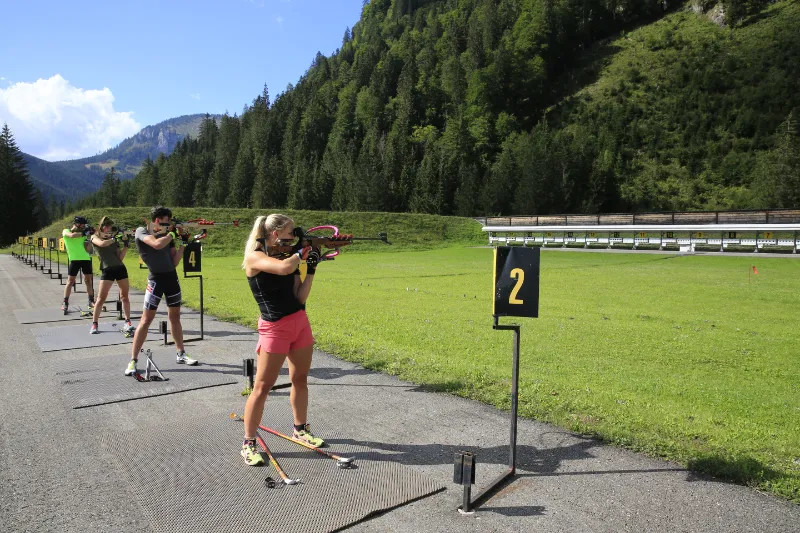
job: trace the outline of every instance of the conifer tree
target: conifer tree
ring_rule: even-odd
[[[40,218],[45,215],[40,212],[42,208],[41,193],[32,185],[26,163],[7,124],[4,124],[0,136],[0,245],[6,245],[13,241],[16,237],[39,228]]]

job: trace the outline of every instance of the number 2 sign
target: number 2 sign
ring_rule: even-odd
[[[538,317],[539,293],[540,254],[539,248],[499,247],[494,249],[493,298],[493,313],[494,317],[505,316]]]

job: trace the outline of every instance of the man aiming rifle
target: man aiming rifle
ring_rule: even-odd
[[[177,225],[173,224],[171,210],[162,206],[156,206],[151,211],[150,224],[137,228],[135,235],[135,241],[141,259],[149,269],[148,284],[145,295],[142,317],[134,335],[132,346],[132,357],[124,373],[129,376],[138,374],[137,365],[139,353],[147,337],[148,329],[154,318],[161,300],[165,296],[167,303],[170,328],[177,350],[176,359],[178,364],[197,365],[198,361],[187,356],[184,349],[182,326],[180,320],[181,290],[176,269],[182,258],[183,249],[189,238],[186,233],[179,234]]]
[[[64,292],[64,297],[61,309],[66,315],[69,308],[69,298],[79,271],[83,272],[87,293],[89,310],[93,310],[94,304],[93,275],[91,257],[88,252],[87,239],[94,234],[94,229],[88,226],[88,220],[82,216],[76,216],[71,227],[62,230],[62,236],[68,255],[68,280]]]

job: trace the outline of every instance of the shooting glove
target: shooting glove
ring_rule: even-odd
[[[178,241],[178,235],[175,231],[171,231],[167,234],[170,235],[171,235],[173,240],[173,243]]]
[[[84,230],[83,235],[87,237],[88,237],[94,234],[95,230],[93,228],[89,227],[88,227]]]
[[[316,247],[312,247],[311,251],[310,251],[306,260],[307,268],[307,275],[315,275],[316,268],[321,259],[321,250]]]

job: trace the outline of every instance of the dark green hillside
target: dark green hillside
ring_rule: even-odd
[[[780,2],[743,25],[733,29],[720,26],[688,9],[674,13],[655,23],[600,44],[581,70],[584,75],[600,70],[599,78],[549,113],[550,135],[593,146],[600,157],[593,164],[603,163],[616,180],[622,205],[639,210],[721,209],[763,207],[794,207],[800,204],[798,120],[800,113],[800,3]]]
[[[166,204],[360,211],[389,211],[463,215],[794,206],[800,202],[800,147],[792,112],[800,107],[800,40],[795,37],[800,8],[796,2],[780,1],[759,13],[765,3],[756,0],[676,5],[667,13],[661,1],[551,0],[373,0],[365,4],[358,24],[344,32],[342,46],[330,58],[318,53],[305,75],[272,103],[266,88],[243,113],[203,126],[198,138],[180,145],[172,155],[143,168],[125,201],[134,205]],[[721,28],[712,18],[735,25]],[[103,205],[96,199],[88,199],[85,205]]]

